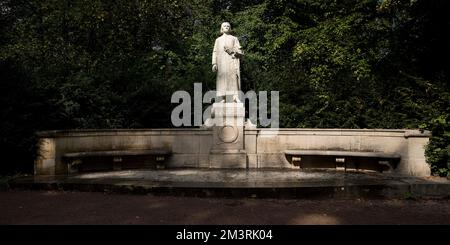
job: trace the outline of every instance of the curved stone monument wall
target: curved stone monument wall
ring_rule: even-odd
[[[430,176],[430,169],[425,160],[424,149],[430,136],[429,132],[421,132],[417,130],[408,130],[396,129],[392,130],[378,129],[244,129],[244,146],[246,157],[246,164],[240,166],[244,168],[298,168],[288,161],[285,155],[285,150],[340,150],[344,151],[392,153],[400,155],[401,159],[394,171],[395,174],[414,176]],[[67,164],[63,159],[64,154],[76,152],[143,150],[153,149],[166,150],[172,154],[165,160],[168,168],[205,168],[216,167],[211,165],[211,157],[214,141],[213,129],[122,129],[118,130],[71,130],[39,132],[38,156],[35,162],[35,175],[63,175],[69,172]],[[228,168],[226,160],[219,167]],[[230,163],[229,167],[236,167],[236,164]]]

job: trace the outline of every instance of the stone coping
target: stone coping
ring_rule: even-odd
[[[415,129],[351,129],[329,128],[281,128],[277,129],[273,128],[260,128],[258,129],[246,129],[246,134],[257,134],[260,136],[287,135],[312,135],[335,136],[362,136],[399,137],[403,137],[407,138],[412,137],[431,137],[431,132],[426,130],[422,131]]]
[[[281,128],[277,129],[271,128],[255,128],[253,129],[245,129],[245,134],[248,135],[270,136],[277,135],[318,135],[331,136],[335,135],[340,136],[377,136],[384,137],[388,136],[393,137],[403,137],[407,138],[412,137],[431,137],[431,132],[412,129],[350,129],[328,128]],[[83,129],[57,130],[41,131],[36,133],[38,137],[45,138],[70,137],[102,136],[153,135],[212,135],[212,129],[202,128],[157,128],[155,129]]]
[[[185,134],[200,135],[207,135],[212,134],[211,130],[200,128],[160,128],[158,129],[80,129],[62,130],[58,130],[40,131],[36,133],[38,137],[44,138],[71,137],[96,136],[129,136],[136,135],[134,136],[143,135],[181,135]]]

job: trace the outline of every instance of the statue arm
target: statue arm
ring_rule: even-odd
[[[216,39],[214,46],[212,56],[212,65],[218,64],[217,63],[217,54],[218,42]]]
[[[235,37],[235,44],[234,48],[233,52],[234,50],[234,55],[237,56],[243,56],[244,54],[244,53],[241,46],[240,45],[239,41],[237,37]]]
[[[217,52],[218,42],[216,39],[214,46],[212,56],[212,71],[215,72],[218,70],[217,63]]]

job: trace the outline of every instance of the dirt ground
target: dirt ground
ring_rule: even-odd
[[[450,200],[340,200],[248,199],[197,198],[193,197],[164,197],[145,195],[128,195],[80,192],[44,191],[0,191],[0,224],[188,224],[257,224],[261,225],[284,224],[294,225],[299,224],[450,224]]]

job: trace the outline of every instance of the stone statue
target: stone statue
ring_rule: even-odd
[[[237,37],[231,35],[231,27],[229,22],[225,22],[221,24],[221,30],[222,36],[218,37],[215,41],[212,57],[212,68],[213,72],[217,72],[216,86],[217,95],[220,99],[220,102],[224,102],[226,96],[233,96],[233,102],[240,102],[238,93],[241,89],[240,68],[240,57],[244,55]]]

